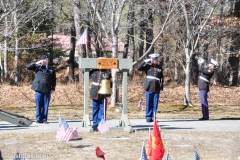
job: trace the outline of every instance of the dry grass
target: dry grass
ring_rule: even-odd
[[[164,87],[164,92],[160,98],[158,112],[157,116],[160,118],[169,118],[173,119],[178,118],[195,118],[200,116],[199,100],[198,95],[198,90],[195,85],[191,87],[191,96],[192,102],[194,106],[185,108],[183,105],[184,87],[178,86],[169,85]],[[83,86],[79,84],[70,84],[66,85],[58,84],[55,92],[52,96],[50,104],[49,113],[49,120],[56,120],[59,112],[67,118],[65,119],[82,119],[83,111],[83,101],[84,97]],[[1,85],[0,90],[1,95],[0,104],[1,109],[12,111],[16,112],[22,115],[34,120],[35,112],[34,96],[34,92],[30,89],[31,85],[20,86],[20,87],[15,86]],[[212,118],[226,117],[230,116],[232,117],[236,117],[239,110],[240,100],[240,96],[239,87],[231,87],[227,88],[215,86],[211,86],[211,90],[209,94],[210,114]],[[127,97],[129,116],[131,118],[144,118],[144,112],[138,112],[137,109],[138,103],[141,99],[145,107],[145,94],[143,90],[141,85],[132,83],[128,85],[128,93]],[[108,118],[118,118],[119,114],[115,112],[115,108],[108,108]],[[116,107],[122,107],[121,102],[122,96],[121,85],[119,93],[120,93],[119,102]],[[88,100],[90,107],[89,106],[91,114],[91,99]]]
[[[39,156],[38,159],[65,160],[93,160],[98,159],[95,154],[95,149],[98,145],[106,154],[106,160],[135,160],[139,159],[143,140],[147,141],[149,132],[144,130],[133,133],[115,131],[111,131],[101,135],[95,132],[90,134],[85,132],[81,132],[78,139],[73,140],[69,142],[56,142],[55,137],[56,133],[39,133],[35,134],[31,133],[12,133],[8,134],[0,133],[0,150],[2,151],[4,159],[13,159],[13,155],[18,151],[27,156]],[[166,152],[169,151],[172,160],[189,160],[193,159],[194,151],[196,148],[202,160],[233,160],[240,156],[240,134],[231,132],[201,132],[178,130],[172,130],[162,129],[161,133]],[[165,87],[164,92],[161,96],[157,116],[158,119],[196,119],[201,116],[198,99],[198,91],[196,87],[192,85],[191,94],[194,106],[185,108],[182,104],[183,102],[184,88],[180,86],[172,86],[170,85]],[[65,119],[72,120],[78,120],[83,118],[83,86],[76,84],[60,85],[58,84],[55,92],[52,97],[49,112],[49,120],[57,120],[59,111]],[[210,119],[240,118],[240,93],[238,87],[225,88],[221,87],[213,86],[209,94],[210,114]],[[31,119],[35,120],[35,108],[33,96],[34,92],[30,89],[30,85],[22,86],[18,87],[14,86],[1,85],[0,88],[1,97],[0,102],[0,108],[10,111],[14,111]],[[128,91],[128,113],[129,119],[144,118],[145,112],[137,112],[137,104],[141,98],[145,105],[144,92],[141,85],[129,84]],[[107,119],[119,119],[120,115],[115,112],[115,108],[109,108],[107,114]],[[122,107],[120,102],[117,107]],[[122,95],[120,90],[120,100]],[[91,114],[91,105],[89,112]],[[89,105],[91,103],[89,98]]]

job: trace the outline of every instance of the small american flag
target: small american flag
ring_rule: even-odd
[[[66,121],[67,120],[63,120],[63,123],[61,127],[60,126],[60,131],[59,135],[60,133],[60,138],[58,138],[62,141],[69,141],[71,137],[72,133],[72,132],[69,126]]]
[[[78,137],[78,129],[77,131],[78,128],[77,127],[72,130],[72,134],[74,138]]]
[[[141,154],[141,156],[139,160],[148,160],[145,147],[143,143]]]
[[[170,157],[168,153],[166,159],[166,160],[170,160]]]
[[[88,39],[87,29],[85,29],[85,30],[78,41],[76,45],[79,46],[77,45],[83,44],[87,44],[87,40],[88,42],[87,37]]]
[[[98,127],[98,131],[102,134],[110,130],[109,129],[109,128],[106,123],[104,119],[102,117],[102,119],[99,124]]]
[[[138,111],[142,111],[143,110],[142,103],[140,100],[138,106]]]
[[[17,152],[13,160],[25,160],[24,156],[23,156],[19,153]]]
[[[200,160],[200,158],[197,152],[198,151],[195,151],[194,156],[194,160]]]
[[[69,126],[68,128],[65,132],[65,134],[62,139],[64,141],[68,141],[73,137],[71,128]]]
[[[61,127],[63,123],[63,121],[60,114],[59,115],[58,128],[58,129],[57,133],[56,138],[61,138]]]

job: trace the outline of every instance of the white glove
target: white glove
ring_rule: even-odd
[[[198,64],[200,64],[204,63],[205,60],[201,58],[198,59]]]
[[[152,59],[147,59],[143,61],[146,63],[148,63],[152,61]]]
[[[163,92],[163,90],[160,90],[159,94],[162,94]]]

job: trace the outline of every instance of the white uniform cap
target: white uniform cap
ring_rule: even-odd
[[[218,66],[218,62],[216,60],[212,59],[211,58],[210,63],[216,66]]]
[[[159,54],[157,53],[152,53],[154,54],[150,54],[149,57],[153,59],[160,57],[159,56]]]

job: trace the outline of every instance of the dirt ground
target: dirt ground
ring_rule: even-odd
[[[105,154],[106,160],[136,160],[140,158],[141,148],[143,142],[147,143],[150,131],[142,130],[133,133],[129,133],[124,131],[109,131],[102,135],[96,132],[92,133],[80,132],[79,137],[68,142],[57,142],[55,136],[56,132],[44,133],[10,133],[8,134],[0,132],[0,150],[2,151],[3,159],[12,159],[16,152],[20,152],[28,159],[74,160],[93,160],[98,159],[95,154],[95,149],[98,145]],[[162,129],[161,134],[165,149],[165,157],[168,152],[172,160],[192,160],[194,156],[195,149],[202,160],[236,160],[240,159],[240,133],[232,132],[200,132],[169,129]],[[164,92],[161,96],[157,115],[157,119],[197,119],[201,117],[198,96],[198,91],[196,86],[191,86],[191,98],[194,106],[188,107],[183,107],[184,88],[180,86],[165,85]],[[57,120],[59,112],[66,120],[81,120],[83,115],[83,85],[76,83],[77,84],[57,85],[56,91],[52,96],[49,111],[49,120]],[[210,113],[210,119],[231,119],[240,120],[240,96],[239,87],[227,87],[211,86],[209,95]],[[12,111],[29,118],[35,120],[34,92],[30,89],[30,85],[18,86],[0,85],[0,108],[8,111]],[[145,111],[137,112],[137,106],[140,99],[145,106],[144,92],[141,85],[133,82],[128,85],[128,119],[144,119]],[[115,112],[115,108],[109,108],[107,114],[107,119],[119,119],[119,114]],[[121,107],[121,100],[122,96],[120,88],[119,95],[120,99],[117,107]],[[91,105],[90,98],[88,103]],[[91,114],[91,106],[89,111]],[[0,121],[0,128],[2,126]]]

